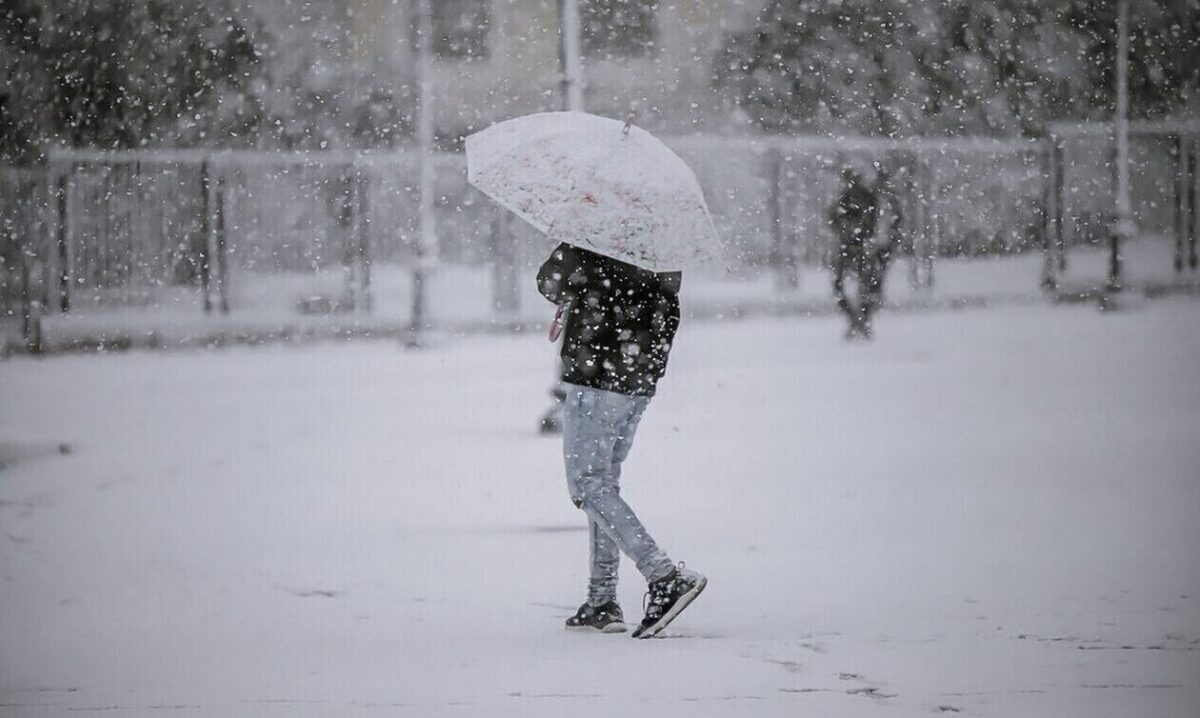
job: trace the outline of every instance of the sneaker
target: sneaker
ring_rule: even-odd
[[[623,615],[620,607],[614,600],[597,607],[584,603],[575,614],[566,620],[565,624],[568,629],[592,629],[607,633],[619,633],[627,631],[627,627],[623,620]]]
[[[707,578],[701,574],[687,569],[681,561],[675,571],[664,578],[650,584],[645,598],[645,617],[638,628],[631,635],[636,638],[649,638],[655,636],[676,618],[704,589],[707,583]]]

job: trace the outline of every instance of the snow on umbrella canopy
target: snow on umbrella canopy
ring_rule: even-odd
[[[693,171],[667,146],[647,132],[628,123],[579,112],[550,112],[529,115],[499,123],[466,138],[468,182],[554,240],[565,242],[654,271],[672,271],[721,259],[721,249],[699,185]]]

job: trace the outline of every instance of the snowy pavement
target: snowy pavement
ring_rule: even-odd
[[[559,444],[533,432],[554,363],[551,347],[537,336],[472,336],[415,352],[381,341],[0,361],[0,436],[13,460],[0,474],[0,715],[18,717],[98,712],[119,716],[400,715],[433,716],[1041,716],[1195,718],[1200,691],[1200,303],[1170,298],[1107,315],[1090,306],[1024,306],[882,315],[876,343],[847,346],[835,317],[684,323],[668,374],[642,425],[623,478],[625,494],[668,552],[711,577],[707,592],[658,640],[566,632],[560,624],[584,597],[587,534],[563,487]],[[620,596],[628,616],[639,616],[644,584],[626,562]],[[68,443],[71,453],[24,449]]]

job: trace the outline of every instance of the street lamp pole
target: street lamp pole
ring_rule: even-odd
[[[419,178],[418,228],[413,246],[412,290],[410,323],[407,343],[411,346],[419,346],[421,334],[426,324],[427,289],[426,284],[431,257],[435,256],[436,234],[434,211],[433,118],[433,85],[431,75],[432,34],[431,0],[417,0],[414,4],[417,13],[416,64],[418,99],[416,136],[418,148]]]
[[[558,6],[559,14],[559,61],[562,78],[562,89],[563,109],[570,111],[584,111],[582,78],[583,74],[581,51],[581,25],[577,0],[559,0]]]
[[[1129,35],[1129,0],[1119,0],[1117,24],[1116,91],[1116,107],[1114,129],[1116,145],[1116,223],[1111,234],[1108,288],[1112,291],[1119,291],[1121,287],[1122,262],[1121,253],[1122,244],[1137,232],[1133,217],[1130,193],[1129,158],[1129,108],[1128,85]]]

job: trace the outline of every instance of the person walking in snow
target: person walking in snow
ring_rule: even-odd
[[[842,189],[837,200],[830,208],[828,218],[838,242],[832,265],[834,275],[833,290],[837,306],[846,314],[849,324],[846,335],[848,340],[870,337],[868,318],[874,253],[868,245],[875,232],[877,210],[875,193],[852,168],[846,167],[842,173]],[[848,273],[852,274],[857,284],[859,298],[856,306],[850,301],[845,290],[845,280]]]
[[[559,308],[555,326],[562,328],[562,378],[566,392],[563,407],[564,456],[568,491],[575,506],[587,513],[590,535],[590,565],[587,601],[565,622],[568,628],[583,628],[613,633],[627,630],[616,593],[620,553],[627,554],[648,582],[645,616],[632,635],[638,638],[652,638],[671,622],[705,589],[707,578],[668,558],[620,494],[621,467],[629,452],[639,422],[663,376],[679,319],[680,272],[656,273],[564,243],[559,245],[537,272],[538,291]]]

